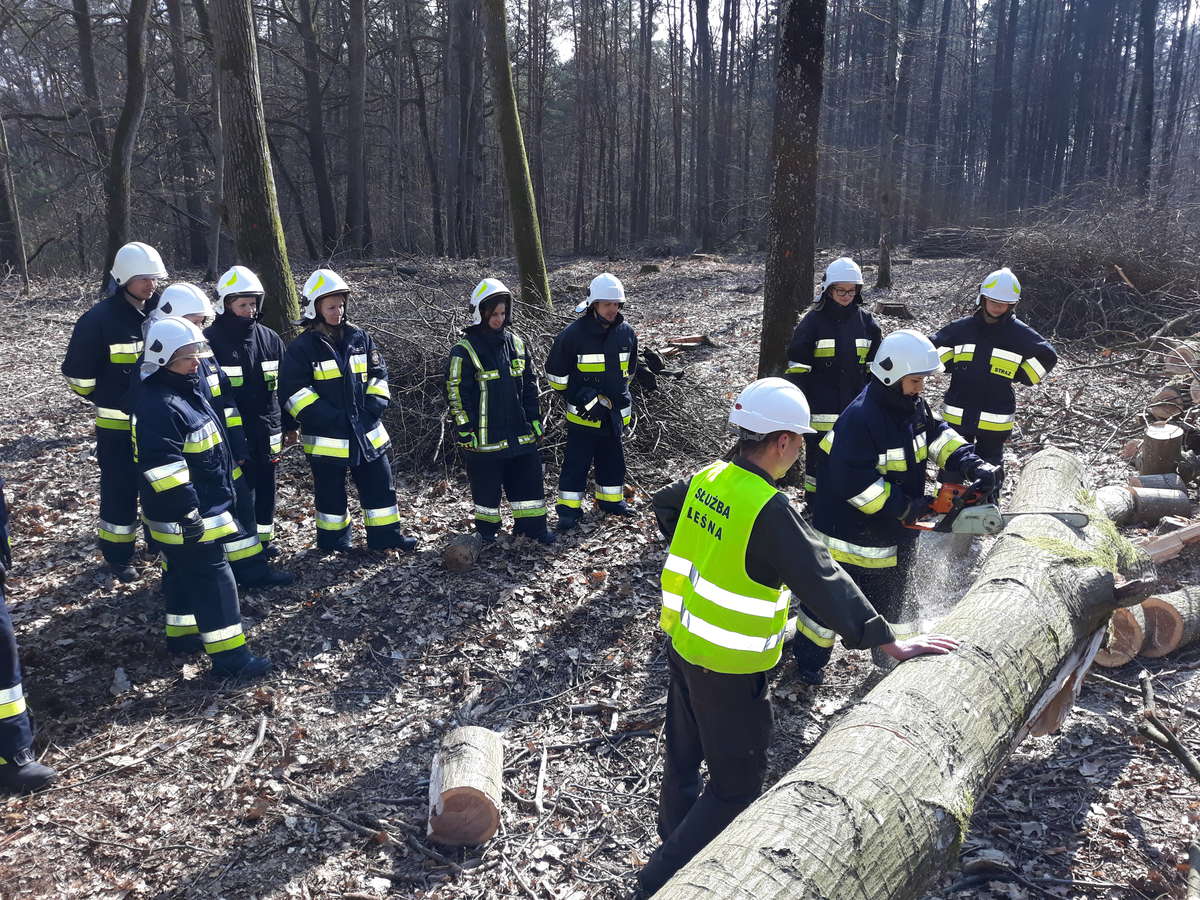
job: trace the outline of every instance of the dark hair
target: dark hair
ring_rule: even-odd
[[[740,455],[746,455],[751,456],[757,454],[761,448],[768,446],[776,442],[783,435],[796,433],[786,430],[778,430],[768,434],[757,440],[745,438],[744,437],[739,439],[736,446],[736,453]]]

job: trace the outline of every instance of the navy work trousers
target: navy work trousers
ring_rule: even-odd
[[[476,530],[483,535],[494,536],[501,528],[501,514],[500,505],[502,493],[507,496],[514,520],[513,533],[536,537],[546,533],[547,521],[541,456],[535,448],[528,452],[498,459],[485,453],[464,453],[473,501]]]
[[[129,565],[133,555],[138,524],[138,482],[141,477],[134,461],[130,431],[97,427],[96,432],[97,458],[100,469],[100,504],[98,532],[99,546],[106,562],[115,567],[122,568]]]
[[[559,482],[558,516],[560,520],[578,520],[582,514],[582,501],[587,489],[588,474],[594,463],[596,484],[594,494],[596,500],[602,509],[618,509],[624,501],[624,484],[626,465],[621,435],[607,422],[600,428],[591,428],[572,424],[568,426],[567,440]]]

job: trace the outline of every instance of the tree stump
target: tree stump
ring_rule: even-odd
[[[441,553],[443,565],[449,571],[460,572],[469,569],[477,559],[482,549],[483,543],[478,534],[472,533],[453,536]]]
[[[1082,564],[1064,548],[1091,555],[1112,539],[1094,525],[1079,533],[1049,516],[1018,516],[995,541],[967,595],[938,627],[962,642],[958,652],[903,662],[833,726],[802,761],[745,811],[655,895],[658,900],[767,900],[827,897],[842,900],[898,900],[923,896],[928,885],[957,861],[973,810],[1016,745],[1031,728],[1033,714],[1061,691],[1063,668],[1077,665],[1079,644],[1092,641],[1116,604],[1112,573]],[[1027,461],[1013,499],[1011,510],[1080,509],[1083,467],[1078,459],[1058,449],[1046,449]]]
[[[1152,658],[1160,658],[1195,642],[1200,636],[1200,587],[1185,587],[1177,591],[1147,598],[1142,605],[1146,624],[1146,640],[1140,655]]]
[[[1096,494],[1097,503],[1106,516],[1119,526],[1126,525],[1133,521],[1135,510],[1135,500],[1131,489],[1122,485],[1111,485],[1099,489]]]
[[[1140,457],[1139,473],[1143,475],[1162,474],[1174,472],[1182,450],[1183,429],[1177,425],[1163,422],[1150,424],[1146,427]]]
[[[1098,665],[1108,668],[1115,668],[1126,664],[1142,651],[1146,637],[1146,621],[1141,605],[1115,610],[1109,621],[1103,646],[1096,652],[1095,661]]]
[[[462,726],[446,735],[433,759],[429,790],[428,837],[439,843],[452,846],[477,845],[489,840],[498,829],[502,790],[503,768],[503,739],[499,733],[479,726]]]
[[[1152,524],[1167,516],[1177,516],[1190,517],[1192,509],[1191,499],[1186,492],[1166,489],[1130,487],[1134,502],[1134,517],[1138,522]]]

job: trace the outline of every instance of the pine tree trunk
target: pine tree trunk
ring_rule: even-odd
[[[150,8],[149,0],[131,0],[125,30],[126,93],[119,118],[113,134],[113,144],[105,176],[107,242],[101,286],[107,284],[112,263],[119,248],[129,241],[131,206],[131,173],[134,147],[146,100],[145,41]]]
[[[826,897],[841,900],[907,900],[923,896],[928,885],[957,862],[972,814],[1012,751],[1030,730],[1043,704],[1055,697],[1116,604],[1112,572],[1080,565],[1043,547],[1049,539],[1091,554],[1104,535],[1091,528],[1084,537],[1048,516],[1020,516],[997,538],[969,592],[938,627],[961,641],[960,649],[946,656],[928,656],[902,663],[839,721],[802,760],[700,852],[656,896],[657,900],[709,897],[725,900],[795,900]],[[1028,460],[1012,501],[1012,509],[1076,508],[1083,485],[1083,463],[1060,450],[1048,449]]]
[[[819,129],[823,86],[824,44],[827,0],[787,0],[781,12],[782,30],[776,76],[776,97],[772,145],[773,178],[770,202],[768,244],[764,290],[764,306],[758,366],[759,378],[783,373],[788,345],[802,302],[810,301],[814,283],[814,268]]]
[[[713,250],[713,232],[711,194],[711,143],[710,139],[713,70],[711,41],[708,16],[708,0],[695,0],[695,37],[699,61],[697,79],[697,100],[694,115],[696,123],[695,148],[696,181],[695,208],[695,232],[704,251]]]
[[[1139,72],[1139,94],[1134,129],[1132,158],[1138,193],[1143,197],[1148,196],[1150,188],[1154,123],[1155,32],[1159,0],[1141,0],[1139,8],[1137,47],[1137,65]]]
[[[367,248],[367,183],[365,141],[366,31],[366,0],[349,0],[348,46],[349,66],[346,138],[346,230],[349,247],[359,255],[365,255]]]
[[[931,222],[934,203],[934,177],[939,157],[938,153],[944,80],[952,0],[943,0],[940,23],[936,45],[929,115],[924,136],[924,155],[920,200],[917,215],[917,230],[924,230]]]
[[[304,84],[305,134],[317,203],[323,253],[331,254],[338,244],[337,215],[325,138],[324,115],[322,101],[320,50],[314,21],[313,0],[298,0],[299,23],[298,27],[302,42],[304,63],[302,77]]]
[[[418,118],[427,171],[430,182],[432,225],[435,256],[445,255],[441,177],[428,117],[428,105],[424,77],[421,71],[412,33],[410,0],[401,0],[404,9],[405,39],[406,49],[414,80]]]
[[[1185,51],[1188,38],[1188,23],[1191,10],[1191,0],[1185,0],[1181,9],[1178,29],[1171,51],[1167,110],[1164,122],[1161,156],[1162,164],[1160,179],[1160,202],[1165,202],[1168,191],[1174,180],[1176,143],[1180,122],[1179,110],[1184,70]]]
[[[507,27],[504,0],[483,0],[482,9],[488,59],[491,64],[492,85],[504,162],[517,259],[520,272],[522,299],[527,303],[553,310],[541,241],[541,233],[520,123],[507,42]]]
[[[93,34],[88,0],[73,0],[72,15],[75,22],[77,35],[77,44],[80,60],[80,73],[84,96],[83,104],[87,114],[88,126],[98,167],[102,167],[109,154],[108,136],[104,121],[95,63]]]
[[[896,98],[896,66],[898,50],[898,0],[884,0],[886,53],[884,64],[881,70],[877,182],[876,186],[879,221],[879,262],[875,284],[875,289],[890,289],[892,285],[890,254],[893,246],[898,202],[898,188],[894,165],[897,137],[893,127]]]
[[[24,293],[28,293],[30,283],[17,195],[12,173],[11,155],[3,119],[0,117],[0,263],[11,266],[21,278]]]
[[[194,129],[188,110],[191,103],[191,85],[187,64],[183,14],[180,0],[166,0],[171,41],[173,86],[176,103],[175,122],[179,170],[183,190],[189,263],[194,266],[204,265],[206,259],[204,210],[200,193]]]
[[[298,299],[281,224],[269,152],[258,69],[255,24],[249,0],[212,0],[212,20],[220,59],[222,109],[227,179],[226,204],[240,262],[259,274],[265,289],[263,322],[283,335],[291,334],[291,322],[299,318]]]

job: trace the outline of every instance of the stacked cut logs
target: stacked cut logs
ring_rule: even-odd
[[[1160,658],[1193,645],[1200,639],[1200,588],[1186,586],[1175,591],[1149,597],[1139,605],[1114,611],[1109,624],[1104,646],[1098,652],[1095,659],[1097,664],[1108,667],[1118,667],[1132,661],[1135,657]]]

